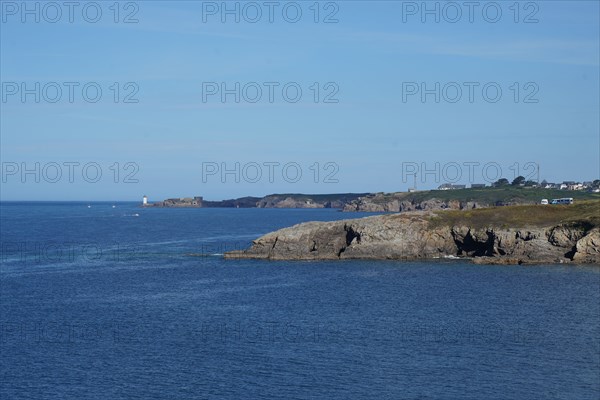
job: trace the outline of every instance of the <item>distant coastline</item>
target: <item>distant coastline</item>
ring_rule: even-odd
[[[361,198],[369,195],[369,193],[344,193],[340,194],[273,194],[262,197],[246,197],[217,201],[210,201],[204,200],[202,196],[179,198],[172,198],[152,203],[142,204],[143,207],[176,208],[331,208],[342,209],[348,204]]]
[[[201,196],[168,199],[155,202],[142,203],[141,207],[176,208],[331,208],[349,212],[392,212],[448,210],[467,210],[499,206],[539,204],[544,199],[571,197],[576,201],[600,199],[600,194],[589,190],[569,190],[506,186],[504,187],[483,187],[463,189],[418,191],[387,193],[296,194],[272,194],[262,197],[255,197],[251,196],[218,201],[207,201]]]

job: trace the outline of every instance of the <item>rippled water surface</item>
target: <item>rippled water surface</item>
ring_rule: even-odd
[[[2,256],[0,291],[0,396],[4,399],[157,399],[226,398],[235,399],[312,398],[335,399],[598,399],[600,395],[600,266],[478,266],[459,261],[419,262],[273,262],[221,259],[222,251],[245,247],[255,238],[270,231],[304,221],[341,219],[359,216],[328,210],[223,209],[142,209],[127,203],[2,203],[1,210]]]

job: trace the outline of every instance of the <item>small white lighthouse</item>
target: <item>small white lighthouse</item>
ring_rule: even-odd
[[[144,195],[142,200],[142,204],[143,206],[147,206],[148,202],[148,199],[146,195]]]

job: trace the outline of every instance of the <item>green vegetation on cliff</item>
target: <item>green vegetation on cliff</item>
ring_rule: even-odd
[[[567,197],[571,197],[577,200],[590,200],[595,199],[600,200],[600,193],[595,193],[583,191],[570,191],[554,189],[531,188],[527,187],[502,186],[504,187],[495,187],[475,188],[451,190],[435,190],[407,193],[403,192],[399,193],[388,193],[374,197],[370,200],[384,202],[393,198],[401,200],[410,200],[416,202],[421,202],[433,199],[437,199],[443,201],[451,201],[455,200],[459,201],[485,203],[489,204],[502,203],[539,203],[542,198],[549,199]]]
[[[600,200],[576,201],[571,205],[521,205],[475,209],[458,211],[452,210],[437,212],[435,216],[430,219],[431,226],[453,226],[464,225],[476,228],[484,228],[488,226],[498,226],[506,228],[540,227],[563,224],[584,224],[589,229],[600,226]]]
[[[580,263],[598,264],[600,260],[600,200],[591,200],[569,205],[518,205],[465,210],[445,210],[406,212],[327,222],[307,222],[266,234],[254,240],[249,248],[226,253],[225,258],[248,258],[278,260],[324,260],[369,259],[403,260],[416,259],[436,259],[448,257],[470,257],[480,263],[509,264]]]

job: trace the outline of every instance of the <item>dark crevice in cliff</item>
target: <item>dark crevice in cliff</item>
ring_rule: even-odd
[[[344,229],[346,232],[346,246],[350,246],[355,239],[356,239],[357,244],[361,242],[361,237],[360,233],[355,231],[351,226],[346,225],[345,224]]]
[[[337,257],[340,258],[342,253],[346,250],[348,246],[352,245],[355,240],[357,244],[361,242],[361,236],[359,232],[355,231],[352,227],[348,225],[344,225],[344,231],[346,232],[345,241],[345,245],[341,247],[337,253]]]
[[[469,230],[463,238],[457,237],[456,233],[452,231],[453,238],[458,250],[456,255],[465,255],[473,257],[492,256],[494,255],[494,236],[493,232],[486,232],[488,238],[484,241],[481,241],[474,238]]]
[[[577,252],[577,250],[576,246],[573,246],[571,250],[563,255],[570,260],[573,260],[576,252]]]

